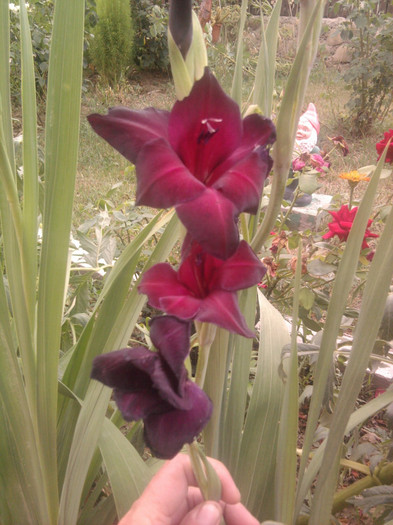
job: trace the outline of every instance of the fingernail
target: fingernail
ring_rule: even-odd
[[[219,508],[218,504],[213,503],[209,502],[203,505],[198,512],[197,517],[201,524],[206,525],[219,525],[221,516],[220,508]]]

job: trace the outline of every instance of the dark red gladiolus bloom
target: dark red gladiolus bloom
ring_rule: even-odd
[[[88,119],[94,130],[136,166],[137,181],[136,204],[160,208],[176,207],[177,214],[190,234],[206,251],[219,258],[226,259],[236,251],[239,241],[237,218],[240,212],[256,213],[264,182],[272,164],[267,148],[275,139],[275,128],[271,121],[254,113],[242,120],[238,105],[226,95],[211,72],[206,68],[204,76],[194,84],[189,96],[175,103],[171,112],[156,110],[152,108],[136,111],[123,108],[111,108],[107,115],[91,114]]]
[[[327,239],[338,236],[341,241],[346,241],[348,237],[354,221],[358,208],[355,207],[349,210],[347,205],[343,205],[337,212],[329,211],[334,220],[328,224],[329,232],[322,236],[323,239]],[[379,235],[371,232],[367,229],[370,227],[373,221],[369,219],[362,244],[362,249],[370,248],[367,242],[367,238],[375,238]]]
[[[378,161],[381,156],[389,140],[392,139],[388,148],[387,154],[385,160],[386,163],[393,163],[393,129],[391,129],[387,132],[384,132],[384,138],[380,142],[376,144],[376,148],[378,155]]]
[[[237,250],[231,257],[224,261],[208,254],[195,242],[190,245],[189,252],[183,260],[177,272],[167,263],[159,263],[145,272],[138,288],[139,292],[146,294],[150,305],[185,320],[197,320],[214,324],[246,337],[253,337],[254,333],[249,329],[239,309],[236,291],[252,286],[260,282],[267,269],[262,264],[245,241],[241,241]]]
[[[206,394],[193,382],[189,379],[184,363],[189,351],[190,324],[170,316],[161,316],[151,321],[150,337],[158,352],[153,352],[141,346],[132,348],[127,348],[98,356],[94,359],[91,377],[114,389],[114,398],[125,420],[130,421],[144,419],[145,441],[157,457],[165,459],[171,458],[179,452],[185,443],[191,443],[209,421],[212,411],[212,403]]]

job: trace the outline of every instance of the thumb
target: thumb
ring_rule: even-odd
[[[179,525],[220,525],[223,512],[221,506],[216,502],[211,501],[207,501],[200,504],[190,511],[184,518]]]

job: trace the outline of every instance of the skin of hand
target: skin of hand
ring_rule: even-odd
[[[220,525],[223,516],[226,525],[259,525],[259,523],[240,502],[240,494],[229,472],[221,462],[208,458],[217,473],[222,485],[221,502],[203,501],[202,495],[198,487],[188,455],[179,454],[174,458],[167,462],[152,479],[139,499],[135,501],[130,510],[120,521],[118,525]]]

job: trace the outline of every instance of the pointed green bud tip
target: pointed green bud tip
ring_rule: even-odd
[[[170,0],[169,15],[169,27],[171,34],[183,57],[184,60],[191,45],[193,33],[192,26],[192,0]]]

